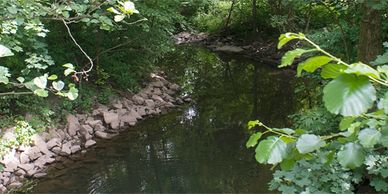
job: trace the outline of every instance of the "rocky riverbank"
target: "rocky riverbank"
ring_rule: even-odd
[[[120,131],[128,129],[133,126],[138,122],[148,117],[155,116],[166,112],[170,109],[191,101],[190,97],[179,97],[180,87],[176,84],[171,83],[162,77],[152,74],[151,80],[144,89],[135,95],[128,94],[127,97],[122,97],[113,101],[110,106],[100,105],[89,114],[66,115],[66,124],[63,128],[49,129],[42,133],[33,135],[31,139],[33,143],[27,146],[25,145],[13,148],[12,151],[3,156],[0,162],[4,167],[3,171],[0,174],[0,193],[5,193],[8,191],[22,186],[25,179],[45,177],[48,166],[67,159],[70,155],[81,152],[86,152],[87,149],[98,143],[98,139],[110,139],[119,134]],[[10,128],[3,136],[3,140],[11,141],[16,138],[13,134],[14,129]]]

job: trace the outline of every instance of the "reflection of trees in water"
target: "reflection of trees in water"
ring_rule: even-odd
[[[245,148],[246,135],[244,131],[246,122],[252,118],[258,118],[274,126],[280,126],[285,124],[286,116],[292,111],[293,89],[288,77],[281,72],[264,66],[259,63],[241,59],[221,57],[216,54],[200,48],[189,47],[180,49],[170,57],[166,58],[164,69],[170,78],[184,86],[185,90],[192,93],[197,102],[181,112],[170,113],[162,117],[148,120],[138,125],[130,135],[124,133],[117,141],[100,150],[95,152],[96,163],[88,165],[89,169],[70,173],[80,173],[93,179],[86,178],[74,184],[84,185],[89,181],[89,191],[104,193],[109,192],[156,192],[160,193],[201,192],[245,192],[249,193],[266,192],[267,184],[271,177],[271,172],[257,165],[252,156],[252,152]]]

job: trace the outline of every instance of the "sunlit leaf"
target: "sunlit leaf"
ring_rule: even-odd
[[[378,130],[371,128],[367,128],[362,130],[361,130],[358,135],[358,139],[359,139],[361,145],[362,145],[366,148],[370,148],[375,147],[373,146],[379,142],[382,135],[381,134]]]
[[[3,57],[13,56],[14,55],[11,50],[6,47],[5,46],[0,44],[0,58]]]
[[[52,84],[53,88],[58,91],[60,91],[64,88],[65,84],[63,81],[57,81],[59,82],[54,81]]]
[[[378,71],[367,65],[362,63],[354,63],[356,64],[352,64],[343,72],[350,74],[362,75],[369,76],[375,78],[379,78],[380,76]]]
[[[336,114],[340,114],[344,116],[357,116],[363,113],[367,112],[367,110],[373,106],[373,103],[376,99],[376,91],[373,85],[370,83],[368,78],[364,76],[358,76],[345,74],[338,77],[325,86],[323,100],[327,109],[332,113]]]
[[[247,149],[248,148],[253,147],[256,145],[257,145],[259,139],[261,138],[262,134],[261,132],[257,132],[253,134],[252,134],[246,144]]]
[[[123,18],[124,20],[126,16],[122,14],[118,15],[116,15],[114,16],[114,20],[115,22],[119,22],[123,20]]]
[[[303,134],[298,140],[296,144],[296,146],[299,152],[303,154],[311,152],[317,150],[322,147],[326,145],[324,141],[318,136],[310,134]]]
[[[330,57],[324,56],[314,56],[316,57],[312,57],[303,62],[298,65],[297,70],[297,76],[300,77],[303,70],[311,73],[313,72],[320,67],[327,64],[328,63],[332,60]]]
[[[283,56],[281,60],[281,65],[277,66],[280,68],[292,65],[293,61],[294,63],[295,58],[297,58],[304,54],[305,53],[309,52],[316,51],[315,49],[307,50],[298,48],[294,50],[286,52]]]
[[[74,87],[70,87],[70,89],[68,93],[67,92],[67,96],[70,100],[74,100],[78,98],[78,89],[77,89]]]
[[[38,89],[34,91],[34,94],[41,97],[47,97],[48,95],[48,91],[43,89]]]
[[[345,65],[339,64],[326,64],[322,69],[321,73],[321,77],[325,79],[333,79],[337,77],[343,73],[343,72],[347,67]]]
[[[344,167],[348,168],[353,169],[362,165],[365,159],[365,153],[361,146],[358,144],[351,142],[342,146],[341,151],[338,152],[337,157],[338,160],[340,164]]]
[[[346,117],[342,118],[342,119],[339,125],[339,129],[342,131],[343,131],[349,128],[355,119],[355,117]]]
[[[287,144],[284,142],[279,138],[274,136],[271,136],[266,139],[261,141],[257,147],[255,151],[256,153],[255,157],[256,159],[259,163],[270,164],[277,164],[281,162],[284,158],[286,154]]]
[[[47,85],[47,76],[42,76],[34,78],[34,80],[33,81],[36,86],[42,89],[45,89]]]
[[[56,75],[52,75],[47,78],[49,80],[55,80],[59,77]]]
[[[66,76],[70,75],[70,74],[75,72],[74,69],[69,68],[64,71],[64,75]]]
[[[290,34],[292,33],[287,33],[285,34],[281,34],[280,38],[279,36],[279,41],[277,47],[279,49],[280,49],[286,44],[290,41],[295,39],[298,37],[294,35]]]

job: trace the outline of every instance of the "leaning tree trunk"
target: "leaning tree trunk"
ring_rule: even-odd
[[[252,0],[252,19],[253,29],[254,33],[256,33],[258,29],[257,28],[257,20],[256,22],[257,16],[257,0]]]
[[[360,26],[360,38],[358,48],[358,59],[364,63],[368,63],[376,58],[376,56],[380,54],[382,50],[382,17],[380,11],[373,9],[365,4],[363,6],[363,14]]]

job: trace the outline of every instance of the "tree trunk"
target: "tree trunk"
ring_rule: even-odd
[[[225,28],[227,31],[231,18],[231,17],[234,7],[236,0],[232,0],[232,4],[229,11],[227,19],[225,24]]]
[[[376,56],[380,54],[382,50],[382,17],[380,11],[373,9],[365,4],[363,6],[363,14],[360,26],[360,36],[358,48],[358,59],[364,63],[368,63],[376,58]]]
[[[257,20],[256,22],[257,14],[257,0],[252,0],[252,17],[253,31],[256,32],[258,31],[257,26]]]

